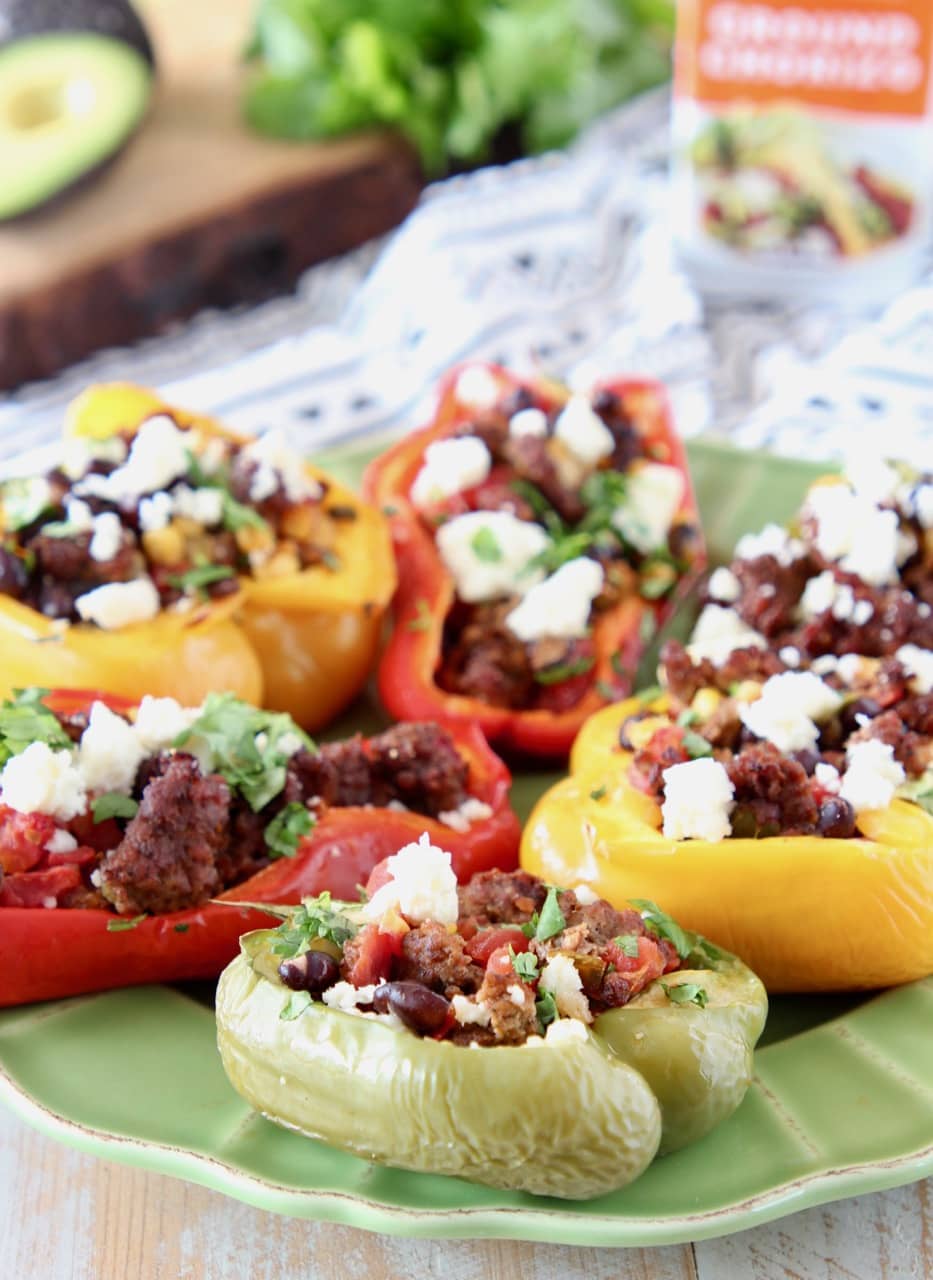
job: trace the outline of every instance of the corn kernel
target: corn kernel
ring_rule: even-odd
[[[626,736],[636,750],[644,748],[657,731],[670,725],[670,721],[667,716],[650,716],[640,720],[631,722],[626,728]]]
[[[699,690],[690,704],[690,710],[696,717],[702,724],[711,717],[725,696],[718,690],[712,687],[707,687]]]
[[[186,549],[185,539],[177,526],[174,522],[160,529],[147,531],[142,534],[143,547],[150,560],[159,565],[174,565],[184,561]]]

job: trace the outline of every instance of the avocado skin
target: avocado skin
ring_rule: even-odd
[[[136,50],[151,67],[155,68],[155,57],[150,39],[141,19],[128,0],[0,0],[0,48],[27,37],[47,33],[79,32],[95,34],[116,39]]]

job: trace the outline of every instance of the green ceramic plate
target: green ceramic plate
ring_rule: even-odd
[[[740,1230],[811,1205],[907,1182],[933,1173],[933,980],[868,998],[781,998],[774,1002],[750,1093],[737,1113],[702,1143],[656,1162],[630,1189],[581,1205],[501,1192],[450,1179],[379,1168],[279,1129],[252,1113],[226,1083],[215,1048],[209,988],[142,988],[0,1013],[0,1097],[41,1130],[96,1154],[197,1181],[266,1209],[406,1235],[461,1237],[493,1236],[590,1245],[647,1245],[693,1240]],[[814,468],[696,443],[691,458],[713,556],[725,557],[738,534],[793,512]],[[516,801],[524,811],[553,774],[517,778]],[[326,461],[349,478],[358,478],[362,455],[343,455]],[[363,707],[347,723],[370,724],[375,712]],[[542,1124],[559,1100],[542,1099]]]

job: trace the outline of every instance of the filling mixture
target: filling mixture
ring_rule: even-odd
[[[794,531],[772,526],[740,540],[732,565],[711,574],[708,602],[687,648],[670,641],[662,648],[660,677],[669,697],[669,710],[660,716],[647,709],[625,721],[620,744],[633,752],[631,782],[662,802],[665,836],[717,840],[728,837],[815,833],[838,838],[857,836],[860,811],[885,808],[897,794],[933,810],[933,480],[904,466],[877,462],[838,483],[822,483],[811,488]]]
[[[238,577],[264,578],[293,574],[316,564],[338,569],[332,548],[336,523],[356,518],[353,506],[328,504],[326,486],[308,475],[303,459],[287,447],[280,432],[272,431],[245,445],[192,428],[183,430],[166,412],[146,419],[134,435],[68,440],[59,465],[47,475],[12,479],[0,486],[0,591],[54,619],[89,622],[109,630],[150,619],[167,606],[183,607],[238,591]]]
[[[536,1037],[581,1033],[600,1012],[624,1005],[654,980],[683,966],[693,945],[679,927],[651,903],[635,904],[643,909],[618,911],[583,886],[574,891],[548,886],[526,872],[481,872],[459,888],[447,853],[431,844],[426,834],[373,870],[362,905],[332,902],[328,895],[306,900],[272,935],[273,975],[294,993],[282,1010],[283,1019],[298,1017],[314,1000],[347,1013],[384,1019],[420,1035],[475,1046],[523,1044]],[[706,993],[698,984],[684,983],[665,989],[671,1002],[706,1004]]]
[[[144,698],[134,716],[124,717],[97,701],[87,714],[55,714],[40,701],[45,690],[28,690],[0,706],[0,906],[104,909],[127,915],[170,913],[200,905],[280,857],[291,857],[329,807],[369,806],[409,808],[462,831],[491,814],[489,807],[468,793],[469,769],[446,732],[431,724],[402,724],[366,741],[359,737],[316,747],[288,715],[259,710],[227,694],[210,694],[200,708],[184,708],[171,698]]]
[[[456,597],[445,623],[442,660],[436,679],[442,688],[502,707],[562,711],[576,705],[592,685],[595,656],[592,628],[599,615],[632,595],[659,602],[672,592],[697,551],[699,532],[683,511],[687,488],[682,470],[670,464],[669,445],[640,429],[618,395],[602,390],[591,398],[576,394],[557,407],[525,388],[506,390],[491,371],[472,367],[459,376],[455,394],[471,416],[449,437],[429,445],[410,493],[454,582]],[[608,689],[607,698],[619,697],[620,690]]]

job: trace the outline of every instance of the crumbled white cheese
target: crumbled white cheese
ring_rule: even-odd
[[[115,502],[134,501],[143,495],[164,489],[188,470],[188,436],[167,415],[158,415],[147,420],[141,425],[132,443],[125,463],[107,476],[88,474],[75,488],[76,494],[96,496]]]
[[[391,877],[362,908],[362,917],[376,923],[389,911],[398,911],[410,924],[430,920],[447,925],[455,925],[459,914],[456,876],[452,870],[450,854],[432,844],[428,835],[424,832],[417,843],[408,844],[388,859],[387,868]]]
[[[85,810],[87,797],[84,779],[68,750],[53,751],[46,743],[36,741],[7,761],[0,775],[0,789],[5,804],[21,813],[45,813],[65,823]]]
[[[470,1025],[489,1026],[491,1019],[491,1011],[485,1003],[473,1000],[461,995],[455,995],[451,1002],[455,1019],[462,1025]]]
[[[119,436],[108,437],[100,440],[78,436],[66,438],[60,456],[59,467],[69,480],[74,481],[82,477],[94,461],[103,461],[119,465],[126,459],[128,447],[124,439]]]
[[[573,887],[573,891],[577,900],[580,905],[585,906],[592,905],[600,900],[599,896],[588,884],[579,884]]]
[[[860,450],[850,454],[847,458],[845,468],[845,478],[854,491],[874,504],[879,504],[892,502],[901,484],[901,478],[897,471],[885,461],[873,453],[865,450]]]
[[[829,674],[837,670],[838,660],[835,655],[828,654],[822,655],[813,660],[810,667],[813,672],[821,676]]]
[[[900,567],[915,554],[919,545],[917,538],[911,530],[898,528],[896,547],[896,563]]]
[[[612,433],[593,408],[587,396],[575,393],[568,401],[557,417],[554,428],[554,435],[575,457],[588,466],[594,466],[614,451],[615,443]]]
[[[838,795],[841,788],[841,778],[837,769],[833,766],[821,761],[815,767],[813,776],[816,783],[822,790],[830,794]]]
[[[224,501],[223,491],[219,488],[207,487],[194,489],[186,485],[180,485],[172,492],[173,511],[179,516],[187,518],[207,528],[220,524],[223,517]]]
[[[158,491],[150,496],[141,499],[138,508],[138,516],[140,528],[143,532],[152,532],[157,531],[167,526],[171,520],[174,509],[174,502],[171,494],[163,491]]]
[[[553,994],[559,1013],[568,1018],[577,1019],[588,1024],[592,1019],[588,1001],[583,991],[581,977],[572,960],[569,956],[558,953],[550,957],[541,972],[539,989]]]
[[[304,743],[299,735],[293,732],[286,732],[277,739],[276,746],[276,751],[287,757],[291,757],[304,747]]]
[[[107,583],[78,597],[74,603],[80,618],[95,623],[104,630],[115,630],[156,617],[160,610],[160,599],[154,583],[149,577],[143,577],[124,583]]]
[[[790,644],[781,648],[778,653],[780,659],[788,668],[795,668],[799,667],[801,660],[800,650]]]
[[[548,416],[539,408],[527,408],[513,415],[509,422],[509,433],[512,437],[531,436],[541,438],[546,437],[548,433]]]
[[[714,570],[709,579],[708,586],[708,594],[713,600],[726,604],[731,604],[738,600],[741,594],[741,588],[739,580],[729,568],[722,566]]]
[[[906,669],[916,692],[920,694],[927,694],[933,691],[933,652],[913,644],[907,644],[902,646],[896,651],[895,656]]]
[[[330,1008],[353,1014],[360,1005],[371,1004],[376,990],[376,984],[368,984],[357,988],[347,981],[341,981],[324,990],[322,997],[323,1003]]]
[[[774,523],[768,523],[759,533],[743,535],[735,546],[735,558],[742,560],[753,560],[770,554],[783,566],[789,565],[804,554],[805,549],[802,542],[790,536],[786,529]]]
[[[89,548],[90,558],[97,562],[104,563],[111,561],[119,551],[123,540],[122,525],[118,516],[111,512],[104,512],[93,518],[93,533]]]
[[[507,614],[505,624],[519,639],[528,642],[547,636],[578,638],[587,633],[593,601],[603,588],[604,572],[600,563],[587,557],[580,557],[564,564],[544,581],[532,587],[517,606]]]
[[[816,524],[814,543],[818,551],[828,559],[837,560],[845,571],[856,574],[871,585],[880,586],[897,579],[898,519],[896,511],[878,508],[874,503],[843,485],[816,485],[808,494],[804,510],[815,518]]]
[[[171,747],[175,740],[191,726],[201,713],[201,708],[186,708],[170,697],[157,698],[146,694],[139,705],[134,725],[136,737],[143,750],[148,754],[154,754]]]
[[[868,810],[886,808],[906,778],[905,770],[894,758],[893,747],[876,739],[854,743],[847,748],[847,768],[842,780],[840,795],[851,804],[856,813]]]
[[[818,722],[828,719],[842,703],[841,696],[812,672],[785,672],[768,679],[762,687],[760,697],[751,703],[739,705],[739,713],[744,725],[758,737],[770,741],[781,751],[791,752],[811,747],[817,742],[819,735]]]
[[[474,365],[463,369],[457,378],[454,389],[455,397],[465,406],[475,409],[490,409],[495,407],[500,395],[500,383],[496,376],[487,368],[481,365]]]
[[[851,686],[861,679],[870,679],[878,665],[875,660],[859,654],[847,653],[836,659],[834,669],[845,684]]]
[[[78,841],[71,833],[63,829],[56,829],[44,846],[45,850],[52,854],[62,854],[71,852],[78,848]]]
[[[146,753],[139,741],[135,728],[100,701],[96,701],[92,705],[88,725],[81,737],[78,761],[87,789],[96,792],[131,792],[138,766]]]
[[[913,491],[911,497],[911,511],[925,531],[933,527],[933,483],[926,483],[916,487]]]
[[[485,442],[474,436],[464,436],[437,441],[427,446],[424,455],[424,461],[412,485],[410,497],[416,507],[425,508],[483,482],[489,475],[493,459]]]
[[[870,600],[856,600],[851,584],[837,582],[831,570],[825,570],[807,582],[799,605],[803,618],[811,618],[829,610],[837,620],[849,621],[858,626],[865,625],[874,614],[874,608]]]
[[[436,546],[443,562],[453,579],[457,594],[465,603],[474,603],[503,596],[526,593],[545,576],[541,569],[529,569],[529,562],[552,544],[544,529],[536,523],[521,520],[507,512],[478,512],[464,514],[446,522],[436,532]],[[492,559],[489,554],[489,547],[494,548]]]
[[[726,838],[731,832],[730,816],[733,808],[734,787],[723,765],[709,756],[668,767],[663,774],[665,793],[662,809],[664,836],[673,840],[698,839],[715,842]]]
[[[321,497],[323,492],[318,481],[309,475],[304,461],[300,455],[288,445],[284,432],[279,429],[273,429],[264,433],[241,450],[241,459],[257,463],[250,482],[249,497],[252,502],[260,502],[271,496],[281,485],[289,502],[296,503]]]
[[[573,1017],[569,1017],[556,1020],[548,1025],[543,1042],[550,1045],[583,1041],[587,1040],[587,1033],[584,1021]],[[526,1043],[531,1043],[531,1037]]]
[[[468,797],[457,809],[440,812],[437,817],[441,823],[458,832],[463,833],[467,832],[473,823],[485,820],[492,815],[492,807],[474,797]]]
[[[95,521],[91,507],[82,500],[69,495],[65,500],[66,521],[73,533],[89,532],[94,526]]]
[[[613,514],[612,523],[628,542],[644,553],[648,553],[665,544],[670,527],[683,499],[685,479],[678,468],[656,463],[646,463],[626,477],[626,500]]]
[[[524,1007],[526,1002],[526,995],[522,986],[517,983],[513,983],[507,989],[507,993],[511,1002],[518,1007]]]
[[[734,610],[710,603],[705,606],[699,616],[687,648],[688,655],[696,662],[706,657],[715,664],[723,663],[735,649],[751,647],[766,648],[768,643],[761,634],[748,627]]]

